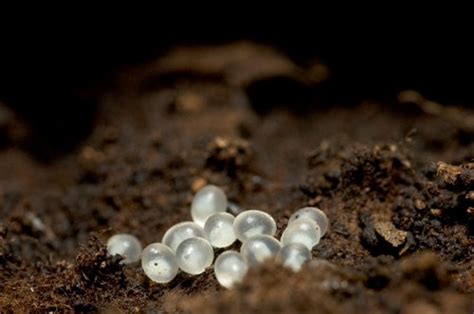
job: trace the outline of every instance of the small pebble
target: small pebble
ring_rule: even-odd
[[[250,266],[253,266],[275,256],[279,253],[281,246],[280,242],[276,239],[268,235],[259,234],[252,237],[245,241],[241,247],[240,252],[247,261]]]
[[[228,213],[216,213],[209,217],[206,221],[204,228],[205,233],[207,238],[209,242],[213,247],[220,248],[228,247],[235,242],[236,238],[233,227],[234,218],[235,217]]]
[[[244,242],[251,237],[262,234],[265,235],[274,236],[276,232],[276,224],[273,218],[268,214],[262,211],[256,210],[249,210],[241,213],[235,218],[233,227],[236,237],[242,242]]]
[[[214,264],[214,271],[217,281],[224,287],[229,289],[232,288],[235,283],[240,283],[245,276],[248,270],[248,266],[247,262],[241,254],[237,252],[233,251],[226,251],[218,256]]]
[[[193,193],[195,193],[205,186],[207,182],[204,178],[196,178],[192,183],[191,190],[192,188]]]
[[[329,223],[328,219],[326,215],[323,211],[318,208],[314,207],[305,207],[296,211],[289,219],[288,225],[297,219],[302,218],[308,218],[314,221],[319,225],[321,232],[321,237],[323,237],[326,233],[328,229]]]
[[[283,232],[281,239],[282,245],[284,246],[291,243],[299,243],[304,245],[310,250],[319,243],[321,233],[320,228],[318,224],[312,220],[307,218],[299,218],[292,222],[291,222]]]
[[[211,185],[206,185],[197,192],[193,199],[191,206],[191,215],[194,222],[203,227],[207,218],[213,214],[220,212],[225,212],[227,208],[227,198],[223,190],[217,186]]]
[[[194,222],[187,222],[183,222],[176,224],[166,231],[161,242],[171,248],[176,253],[177,248],[181,242],[185,240],[190,238],[195,237],[205,238],[205,234],[204,229]]]
[[[171,249],[167,246],[163,244],[159,243],[152,243],[145,248],[142,253],[142,267],[145,273],[149,278],[155,282],[160,283],[166,283],[172,281],[178,273],[178,264],[175,255]]]
[[[203,273],[206,269],[211,266],[214,258],[214,253],[212,248],[208,241],[202,238],[189,238],[181,243],[178,247],[176,251],[176,256],[179,268],[183,271],[190,274],[195,275]]]
[[[312,257],[310,250],[302,244],[298,243],[289,243],[291,244],[284,245],[279,252],[279,256],[283,264],[284,265],[292,269],[293,271],[298,272],[301,268],[305,262],[309,261]]]
[[[142,250],[142,246],[139,240],[135,236],[128,234],[116,234],[108,239],[107,244],[107,251],[109,255],[121,255],[124,259],[119,263],[128,264],[139,262]]]

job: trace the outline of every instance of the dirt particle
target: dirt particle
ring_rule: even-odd
[[[191,188],[193,192],[194,193],[195,193],[207,184],[207,180],[203,178],[195,178],[197,179],[193,180]]]
[[[91,161],[99,163],[105,160],[105,155],[101,152],[90,146],[85,146],[80,153],[80,158],[86,161]]]
[[[207,166],[216,170],[225,171],[228,175],[233,177],[237,175],[237,171],[245,169],[250,166],[250,163],[253,158],[253,152],[248,141],[238,138],[228,138],[216,137],[208,146]]]
[[[402,230],[396,229],[393,223],[389,222],[385,221],[387,222],[375,222],[374,225],[374,230],[385,240],[389,243],[395,248],[396,248],[405,243],[407,236],[407,232]]]
[[[421,200],[417,199],[416,201],[415,199],[415,207],[420,210],[425,208],[426,206],[426,204]]]
[[[460,168],[457,166],[450,165],[444,162],[438,162],[437,165],[437,173],[446,183],[454,185],[456,182],[461,172]]]
[[[467,210],[467,214],[471,216],[471,217],[474,216],[474,207],[469,207]]]
[[[202,96],[198,94],[191,91],[187,91],[179,94],[176,96],[175,100],[172,104],[172,108],[170,110],[174,112],[183,113],[192,113],[197,112],[203,109],[206,105],[206,103]]]
[[[466,196],[467,199],[474,201],[474,191],[470,191]]]

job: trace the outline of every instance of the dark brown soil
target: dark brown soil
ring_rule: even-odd
[[[272,313],[314,312],[337,313],[473,313],[474,303],[474,112],[466,108],[444,107],[410,91],[402,93],[390,103],[367,102],[350,106],[328,105],[319,93],[323,91],[329,70],[319,63],[302,68],[270,49],[240,43],[216,49],[181,49],[150,65],[128,71],[119,79],[116,90],[103,98],[92,134],[76,152],[51,164],[41,164],[18,146],[31,132],[13,113],[1,112],[0,191],[0,306],[1,312],[156,312],[235,313],[239,312]],[[280,234],[293,210],[309,204],[323,208],[330,220],[330,230],[313,251],[314,260],[296,275],[277,264],[270,263],[251,270],[242,286],[226,291],[218,285],[211,270],[199,276],[180,274],[168,285],[156,285],[145,277],[139,266],[121,266],[119,257],[107,257],[103,242],[114,232],[127,232],[137,235],[144,244],[159,241],[171,224],[190,219],[189,206],[194,192],[205,183],[213,183],[224,189],[237,210],[255,208],[270,212],[277,221]]]

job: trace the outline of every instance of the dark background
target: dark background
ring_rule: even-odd
[[[434,20],[421,27],[412,27],[399,20],[389,29],[382,29],[375,23],[364,28],[351,24],[336,29],[335,25],[327,24],[323,27],[314,25],[271,28],[257,31],[251,26],[244,29],[241,25],[228,27],[214,27],[214,32],[192,26],[177,29],[171,24],[142,27],[134,27],[132,22],[125,20],[99,26],[93,23],[72,24],[58,21],[46,27],[41,22],[21,29],[11,24],[3,32],[0,59],[0,97],[7,106],[15,111],[34,131],[37,143],[48,142],[49,150],[67,151],[88,134],[93,124],[97,102],[102,92],[112,88],[113,76],[125,67],[142,63],[157,57],[175,45],[218,44],[245,39],[273,46],[285,53],[302,66],[317,57],[332,70],[330,78],[318,92],[326,105],[336,104],[355,105],[366,99],[380,100],[390,104],[400,90],[413,89],[419,91],[427,98],[444,104],[469,106],[474,103],[472,76],[474,72],[473,52],[470,27],[449,25],[440,20]]]

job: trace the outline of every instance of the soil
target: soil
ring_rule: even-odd
[[[446,107],[424,98],[418,92],[406,91],[383,103],[368,100],[361,104],[344,105],[330,104],[323,91],[334,88],[327,82],[330,70],[320,63],[300,66],[272,49],[247,43],[239,43],[215,48],[189,47],[173,51],[157,61],[142,67],[125,70],[117,80],[116,88],[102,98],[91,133],[73,152],[49,163],[42,163],[24,144],[36,134],[14,113],[0,108],[0,306],[1,312],[90,312],[291,313],[295,312],[352,313],[473,313],[474,306],[474,111],[465,107]],[[181,274],[167,285],[155,284],[145,277],[139,265],[123,266],[118,256],[107,257],[104,243],[111,234],[119,232],[133,233],[145,244],[159,241],[166,230],[175,223],[190,219],[189,207],[194,192],[208,182],[223,188],[232,204],[232,212],[255,208],[272,214],[281,233],[293,211],[306,205],[317,206],[327,213],[331,228],[313,252],[313,260],[296,274],[273,261],[252,269],[240,286],[228,291],[219,286],[211,269],[198,276]]]

